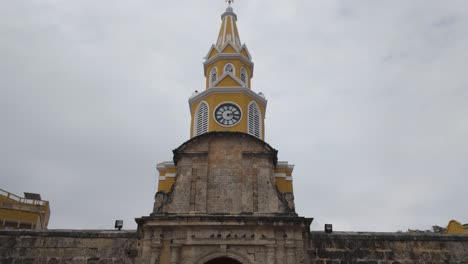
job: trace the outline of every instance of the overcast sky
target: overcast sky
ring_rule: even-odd
[[[280,159],[295,164],[294,183],[297,210],[300,215],[315,218],[312,229],[322,229],[324,223],[333,223],[335,230],[392,231],[412,229],[429,229],[434,225],[444,226],[452,219],[468,222],[466,201],[468,178],[468,2],[464,0],[274,0],[266,1],[238,0],[234,5],[242,42],[247,44],[256,65],[252,88],[265,94],[268,100],[266,123],[266,141],[278,150]],[[204,89],[203,58],[216,38],[221,23],[220,16],[226,7],[223,0],[171,1],[151,0],[0,0],[0,188],[14,193],[37,192],[50,201],[52,213],[49,228],[112,228],[115,219],[124,219],[126,228],[136,228],[133,218],[150,214],[157,182],[156,163],[172,159],[172,151],[189,138],[190,115],[187,101],[192,92]]]

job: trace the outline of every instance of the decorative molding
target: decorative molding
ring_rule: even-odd
[[[240,52],[245,49],[248,55],[248,59],[251,60],[252,58],[252,57],[246,45],[244,44],[243,43],[240,49]]]
[[[243,55],[239,53],[219,53],[217,54],[211,58],[206,60],[203,64],[204,64],[204,74],[206,78],[207,70],[208,66],[217,61],[222,59],[226,59],[230,60],[234,59],[238,59],[247,64],[251,69],[252,74],[249,78],[253,78],[254,67],[254,63]]]
[[[226,87],[222,88],[210,88],[200,93],[194,97],[189,99],[189,105],[191,110],[193,104],[198,102],[211,95],[215,93],[223,94],[223,93],[227,94],[238,93],[244,93],[250,96],[265,106],[265,110],[266,110],[267,102],[268,102],[265,98],[254,92],[251,89],[243,87]]]
[[[158,163],[156,167],[159,172],[163,171],[169,168],[174,168],[176,167],[173,161],[165,161],[167,162]]]
[[[276,173],[273,175],[277,178],[286,178],[286,176],[287,178],[286,173]]]
[[[168,178],[174,178],[176,177],[176,173],[167,173],[163,176],[159,176],[159,180],[166,180]]]
[[[219,77],[217,81],[213,83],[212,87],[215,88],[216,88],[217,85],[228,76],[229,76],[235,80],[239,85],[239,86],[243,87],[242,81],[238,78],[232,73],[228,72],[224,72],[222,76]]]
[[[232,77],[235,77],[236,69],[234,65],[231,63],[229,62],[225,64],[223,68],[223,74],[226,73],[230,73],[234,76]],[[232,73],[228,71],[226,71],[226,68],[229,66],[231,66],[233,71],[232,72]],[[238,80],[240,80],[239,78]]]
[[[220,53],[229,54],[233,54],[233,53],[224,53],[224,50],[228,47],[226,46],[230,46],[238,53],[240,53],[240,52],[239,48],[232,44],[233,43],[229,40],[219,49],[220,51]],[[235,54],[237,53],[234,53],[234,55]]]

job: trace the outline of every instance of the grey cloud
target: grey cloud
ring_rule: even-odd
[[[467,182],[468,130],[468,78],[466,74],[468,5],[463,1],[307,1],[277,1],[240,1],[233,6],[238,15],[241,38],[247,44],[256,64],[253,89],[265,93],[269,101],[266,123],[266,141],[279,150],[280,158],[295,163],[294,181],[297,209],[301,215],[315,217],[314,228],[322,228],[323,223],[335,223],[335,229],[396,231],[411,228],[426,229],[435,224],[444,225],[452,218],[467,222],[468,216],[461,206]],[[202,62],[219,29],[224,4],[211,1],[78,1],[3,1],[0,5],[0,146],[0,187],[19,194],[25,191],[39,192],[52,203],[51,228],[111,228],[115,218],[124,218],[127,228],[135,228],[133,218],[150,213],[157,180],[155,163],[171,159],[171,151],[189,138],[189,114],[187,99],[194,90],[202,90],[204,86]]]

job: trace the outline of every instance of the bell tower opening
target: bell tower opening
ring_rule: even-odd
[[[209,261],[204,264],[242,264],[242,263],[234,259],[225,257],[220,257],[222,258],[217,258]]]

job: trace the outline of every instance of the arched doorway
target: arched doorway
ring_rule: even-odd
[[[219,258],[213,259],[205,263],[206,264],[242,264],[242,263],[234,259],[225,257],[221,257]]]

